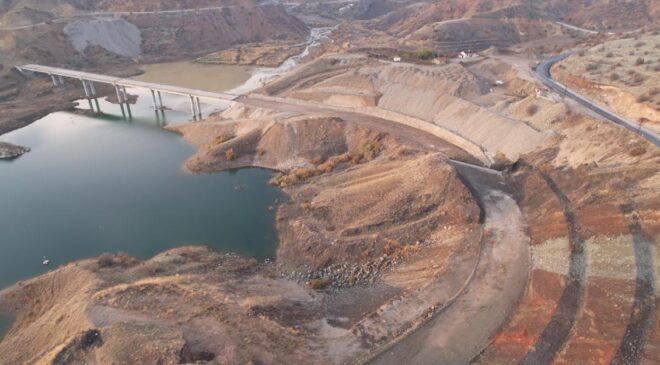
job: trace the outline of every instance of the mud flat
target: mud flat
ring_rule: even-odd
[[[133,78],[141,81],[158,83],[203,90],[213,92],[220,92],[232,89],[243,84],[251,77],[253,68],[248,66],[230,65],[218,65],[202,64],[189,61],[153,64],[143,66],[144,73]]]

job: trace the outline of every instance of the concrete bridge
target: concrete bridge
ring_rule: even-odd
[[[56,87],[63,85],[65,78],[70,78],[81,82],[87,98],[92,109],[91,100],[95,100],[98,105],[94,83],[113,85],[124,114],[124,103],[130,116],[130,106],[127,101],[126,87],[144,88],[151,91],[154,106],[155,110],[163,110],[161,93],[166,93],[187,96],[190,100],[191,110],[194,121],[202,118],[200,99],[229,101],[255,107],[260,107],[275,110],[298,113],[305,115],[322,115],[341,118],[348,121],[358,121],[370,123],[392,123],[423,131],[442,139],[464,150],[489,167],[493,162],[492,158],[482,146],[460,134],[446,128],[428,122],[391,111],[382,110],[378,108],[351,108],[334,106],[315,102],[256,94],[244,95],[237,95],[226,93],[217,93],[134,80],[40,65],[26,65],[15,67],[24,74],[35,73],[49,75]]]
[[[76,80],[81,82],[83,89],[92,109],[91,100],[95,100],[98,109],[98,103],[95,83],[111,85],[115,88],[118,101],[124,114],[124,105],[131,116],[130,104],[128,102],[127,87],[140,88],[150,90],[152,96],[153,106],[156,111],[164,109],[162,98],[162,93],[186,96],[190,99],[191,112],[194,120],[202,119],[202,113],[200,99],[206,99],[232,101],[239,96],[234,94],[210,92],[169,85],[139,81],[131,79],[104,75],[47,66],[31,64],[16,67],[22,74],[35,73],[49,75],[55,87],[63,86],[66,78]]]

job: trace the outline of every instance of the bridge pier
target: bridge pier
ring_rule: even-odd
[[[89,99],[91,95],[90,94],[90,90],[89,90],[87,85],[86,80],[82,79],[80,79],[81,82],[85,93],[85,97],[88,99]]]
[[[60,86],[64,86],[65,85],[65,81],[63,77],[63,76],[60,75],[58,76],[59,80]]]
[[[132,120],[132,112],[130,106],[128,95],[126,91],[126,86],[122,86],[122,92],[124,101],[127,109],[128,115],[129,120]]]
[[[92,81],[88,81],[88,83],[90,90],[91,96],[94,98],[96,98],[96,90],[93,82]]]
[[[161,91],[158,91],[157,94],[158,94],[158,98],[160,103],[160,109],[163,110],[164,110],[164,107],[162,99]]]
[[[54,76],[56,75],[50,74],[54,87],[59,87],[58,79]]]
[[[191,95],[189,95],[191,104],[191,109],[193,120],[197,120],[197,114],[195,101],[193,96]]]
[[[122,111],[123,109],[123,105],[124,101],[122,95],[122,94],[117,84],[114,85],[115,89],[117,98],[117,102],[121,105],[122,105]]]
[[[197,97],[196,100],[197,110],[199,119],[201,120],[202,118],[202,112],[201,105],[199,97]]]
[[[153,107],[156,112],[160,109],[159,108],[156,97],[155,91],[152,88],[150,91],[152,96],[153,106]]]

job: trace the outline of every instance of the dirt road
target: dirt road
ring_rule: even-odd
[[[418,330],[379,355],[369,364],[467,364],[486,347],[495,333],[506,321],[526,288],[530,267],[529,238],[525,232],[525,225],[521,212],[508,191],[504,182],[499,175],[461,164],[455,164],[459,173],[480,199],[486,214],[485,231],[491,238],[485,241],[480,260],[474,278],[470,284],[454,303],[439,313]]]

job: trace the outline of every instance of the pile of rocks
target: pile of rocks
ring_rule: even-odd
[[[345,288],[357,285],[372,283],[383,273],[399,262],[400,258],[396,256],[390,256],[385,254],[375,260],[367,263],[360,264],[356,263],[333,264],[319,270],[307,270],[293,271],[289,273],[282,273],[285,278],[310,285],[311,282],[320,280],[324,283],[323,288]]]

